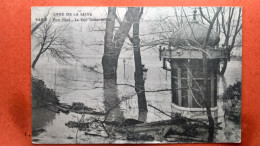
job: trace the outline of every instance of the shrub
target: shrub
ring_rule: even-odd
[[[58,104],[59,102],[59,101],[58,97],[53,89],[51,89],[47,88],[44,82],[44,81],[41,80],[34,77],[31,78],[32,89],[31,87],[32,102],[32,106],[46,106],[47,103]]]
[[[239,81],[234,84],[229,86],[225,91],[222,97],[224,103],[224,107],[225,115],[226,115],[233,119],[240,119],[241,113],[241,82]]]

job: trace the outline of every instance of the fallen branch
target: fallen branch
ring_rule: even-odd
[[[167,114],[163,111],[149,104],[147,105],[157,110],[167,116],[171,118],[174,118],[172,116]]]
[[[85,132],[85,135],[94,136],[103,137],[104,138],[108,138],[103,136],[102,135],[89,133]]]
[[[79,122],[70,121],[64,125],[68,126],[66,127],[72,128],[76,128],[81,131],[83,131],[87,129],[88,127],[89,129],[89,123]]]
[[[120,85],[127,86],[140,90],[140,92],[158,92],[169,91],[173,91],[170,89],[166,89],[152,90],[142,90],[138,88],[133,85],[129,84],[117,84],[115,85]]]
[[[183,119],[188,120],[190,122],[196,122],[202,124],[203,124],[203,125],[208,127],[209,126],[205,123],[198,120],[192,119],[185,117],[180,116],[176,117],[174,117],[170,115],[167,114],[161,110],[149,104],[147,105],[157,110],[165,115],[170,117],[174,120],[178,120]]]

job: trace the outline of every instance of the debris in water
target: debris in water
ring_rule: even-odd
[[[85,131],[88,127],[89,129],[89,123],[78,122],[72,121],[70,121],[67,123],[64,124],[70,128],[77,128],[81,131]]]
[[[38,129],[32,130],[32,136],[36,136],[40,134],[41,133],[46,132],[46,130],[42,128],[40,128]]]

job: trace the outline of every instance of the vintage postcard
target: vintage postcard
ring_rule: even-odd
[[[241,90],[242,56],[242,7],[236,7],[31,7],[31,67],[32,97],[32,142],[36,144],[89,144],[98,143],[102,144],[109,143],[241,143]]]

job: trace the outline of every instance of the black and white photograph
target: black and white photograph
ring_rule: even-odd
[[[32,142],[36,144],[71,144],[144,143],[241,143],[241,111],[242,49],[242,7],[98,7],[56,7],[31,7],[31,62]]]

